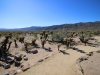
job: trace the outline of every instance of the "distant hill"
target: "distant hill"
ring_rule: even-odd
[[[83,23],[83,22],[72,24],[65,24],[57,25],[46,27],[42,28],[45,30],[58,30],[62,29],[71,30],[100,30],[100,21],[95,21],[97,22],[89,22]]]
[[[0,30],[5,30],[5,28],[0,28]]]
[[[44,27],[40,27],[34,26],[24,28],[14,29],[0,29],[1,30],[8,30],[12,31],[10,30],[17,31],[23,31],[36,30],[59,30],[63,29],[70,30],[100,30],[100,21],[96,21],[94,22],[87,22],[83,23],[83,22],[71,24],[66,24],[56,25]]]

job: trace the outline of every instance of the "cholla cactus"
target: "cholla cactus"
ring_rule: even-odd
[[[22,36],[20,37],[19,38],[19,42],[24,43],[24,38],[26,37]]]
[[[67,41],[67,38],[64,38],[63,41],[65,45]]]
[[[44,37],[45,37],[45,40],[49,40],[46,38],[48,38],[48,34],[46,33]]]
[[[65,38],[63,39],[64,43],[64,45],[65,43],[68,48],[70,46],[71,48],[71,42],[74,40],[71,38]]]
[[[12,38],[12,33],[9,33],[9,37]]]
[[[2,35],[0,33],[0,39]]]
[[[59,48],[61,47],[61,44],[57,44],[58,50],[59,52]]]
[[[45,35],[45,31],[43,30],[42,34],[43,32],[43,35]]]
[[[32,45],[35,46],[36,45],[35,41],[36,43],[36,39],[32,39]]]
[[[9,40],[9,36],[5,36],[4,42],[3,40],[1,47],[0,48],[1,53],[0,54],[2,53],[1,57],[2,56],[4,56],[2,55],[7,56],[7,52],[9,49],[12,42],[10,41]],[[7,49],[7,44],[9,44],[8,47]]]
[[[47,40],[43,39],[41,41],[42,48],[44,48],[44,44],[47,42],[45,41]]]
[[[24,42],[24,46],[26,51],[28,51],[28,48],[27,48],[29,44],[27,43],[29,42]]]
[[[41,41],[43,37],[41,34],[40,37]]]
[[[71,38],[67,38],[67,47],[69,47],[70,46],[71,48],[71,42],[74,40]]]
[[[87,44],[89,39],[87,38],[82,37],[80,38],[79,38],[81,42],[85,44],[86,47],[86,43]]]
[[[9,43],[8,48],[6,51],[8,51],[9,50],[11,46],[12,40],[9,40],[8,45]]]
[[[16,39],[14,39],[15,47],[16,49],[18,46],[16,42]]]

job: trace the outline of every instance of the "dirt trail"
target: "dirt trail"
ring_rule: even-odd
[[[80,45],[82,46],[77,46],[75,47],[79,50],[73,50],[71,49],[65,50],[66,54],[63,54],[61,51],[59,54],[59,52],[52,56],[48,59],[40,63],[37,64],[39,65],[34,66],[27,71],[19,74],[20,75],[79,75],[77,71],[76,62],[77,59],[82,56],[87,55],[85,54],[92,51],[96,51],[99,50],[100,47],[96,48],[94,47],[86,46]],[[81,51],[87,52],[85,53],[81,53]],[[62,50],[64,50],[63,47]]]

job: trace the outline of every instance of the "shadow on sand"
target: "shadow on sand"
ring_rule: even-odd
[[[44,47],[45,51],[49,52],[53,52],[52,51],[50,47],[49,48],[45,48]]]
[[[58,50],[65,55],[69,55],[69,53],[68,53],[63,50]]]
[[[81,50],[77,49],[79,48],[74,48],[71,50],[76,50],[78,52],[83,53],[87,53],[85,51]]]
[[[86,43],[89,45],[87,46],[96,47],[100,46],[100,43],[98,41],[96,44],[92,43]]]

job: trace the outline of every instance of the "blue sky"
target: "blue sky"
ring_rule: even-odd
[[[0,0],[0,28],[20,28],[34,26],[48,26],[61,24],[70,23],[85,22],[89,22],[89,21],[93,22],[96,21],[100,21],[100,0]]]

